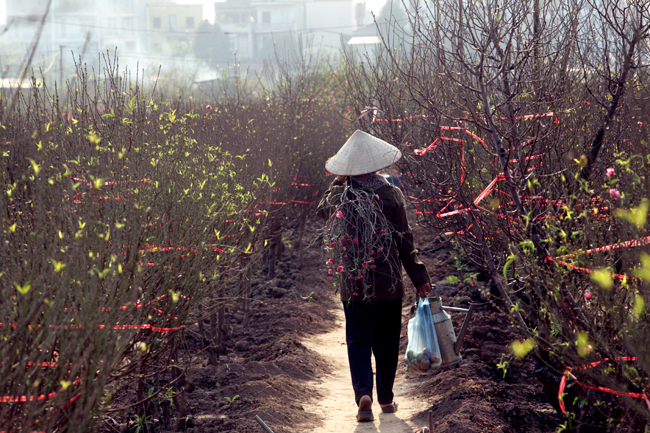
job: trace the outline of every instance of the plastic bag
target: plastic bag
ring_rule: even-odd
[[[418,305],[415,317],[409,320],[408,327],[408,344],[405,357],[405,361],[407,365],[407,371],[419,374],[432,374],[437,371],[441,364],[441,356],[436,332],[428,298],[424,300],[420,299]]]

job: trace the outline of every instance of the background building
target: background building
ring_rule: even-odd
[[[244,60],[261,61],[273,53],[273,42],[280,43],[313,37],[314,44],[322,48],[340,49],[341,37],[345,41],[349,40],[355,32],[370,21],[365,1],[361,0],[228,0],[224,2],[215,3],[215,20],[230,38],[232,53]]]
[[[155,62],[162,63],[193,55],[191,48],[195,30],[202,21],[203,5],[180,5],[170,0],[53,0],[32,65],[35,71],[55,72],[59,80],[74,73],[74,62],[81,56],[85,62],[95,60],[99,52],[114,54],[116,50],[121,65],[132,65]],[[0,37],[3,78],[18,75],[19,65],[30,50],[47,5],[47,0],[6,0],[7,32]]]
[[[74,62],[81,56],[86,63],[96,60],[98,53],[117,53],[121,66],[142,67],[146,64],[182,64],[184,68],[197,68],[196,64],[202,64],[204,69],[213,69],[220,64],[232,63],[236,55],[238,61],[256,71],[264,60],[272,57],[277,48],[282,49],[288,45],[296,47],[298,41],[303,42],[303,49],[310,48],[314,51],[324,49],[334,54],[354,36],[367,36],[374,28],[365,0],[230,0],[213,2],[216,25],[197,32],[203,21],[203,0],[196,0],[196,4],[178,4],[172,0],[53,0],[32,65],[33,69],[62,79],[75,75]],[[0,37],[0,79],[18,75],[21,62],[29,52],[47,5],[47,0],[6,0],[8,31]],[[201,33],[212,33],[221,35],[220,43],[215,43],[206,35],[205,41],[197,40]]]
[[[149,0],[146,6],[146,26],[148,38],[147,49],[151,52],[157,52],[168,48],[174,51],[189,51],[195,35],[194,34],[202,19],[202,4],[189,5],[185,4],[180,5],[168,0],[161,0],[155,1]]]

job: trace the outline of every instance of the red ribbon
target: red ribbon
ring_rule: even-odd
[[[649,399],[650,395],[638,393],[626,392],[618,391],[602,387],[588,385],[580,382],[570,373],[572,369],[567,366],[561,380],[558,392],[558,399],[560,408],[563,414],[567,414],[563,400],[563,396],[566,384],[567,376],[571,375],[572,379],[578,384],[583,387],[617,395],[638,398],[644,398],[650,409]],[[586,369],[595,367],[604,361],[609,361],[606,357],[603,361],[597,361],[583,366],[575,367],[573,369]],[[613,360],[634,361],[638,359],[634,357],[622,357],[616,358]]]
[[[112,326],[112,329],[149,329],[156,332],[171,332],[183,329],[187,326],[181,325],[176,327],[168,328],[164,328],[156,327],[150,324],[144,324],[142,325],[116,325]],[[83,325],[47,325],[51,329],[84,329]],[[14,323],[4,323],[0,322],[0,327],[5,325],[11,327],[17,327],[18,325]],[[43,325],[26,325],[30,328],[43,328]],[[97,328],[100,329],[111,328],[110,326],[104,325],[97,325]]]
[[[588,273],[592,273],[595,272],[591,269],[576,266],[565,262],[560,260],[555,259],[547,255],[546,260],[548,260],[567,267],[574,270],[582,271]],[[611,277],[615,277],[621,279],[629,279],[637,281],[642,281],[638,278],[634,277],[630,277],[626,275],[611,273],[607,273]]]
[[[58,392],[50,392],[52,393],[37,395],[39,396],[4,396],[0,397],[0,403],[14,403],[32,401],[40,401],[51,398],[58,394]],[[72,384],[73,386],[79,384],[83,379],[83,378],[75,380]],[[78,398],[80,394],[76,394],[71,400],[71,403]]]

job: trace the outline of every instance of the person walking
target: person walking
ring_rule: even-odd
[[[398,405],[393,399],[393,388],[398,361],[403,295],[402,264],[421,298],[426,298],[431,291],[428,273],[424,264],[418,259],[407,217],[405,199],[400,189],[390,184],[377,171],[389,167],[401,158],[401,152],[391,144],[358,129],[325,165],[327,171],[337,176],[323,196],[317,208],[318,216],[327,221],[324,238],[329,256],[330,274],[338,276],[336,286],[342,300],[346,323],[346,341],[353,389],[358,407],[357,421],[374,421],[372,410],[373,396],[373,372],[370,357],[375,356],[377,399],[383,413],[396,412]]]

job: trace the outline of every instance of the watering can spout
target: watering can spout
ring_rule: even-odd
[[[463,343],[469,322],[474,310],[475,305],[470,303],[469,309],[465,318],[454,346],[454,351],[456,355],[459,355],[461,347]]]

